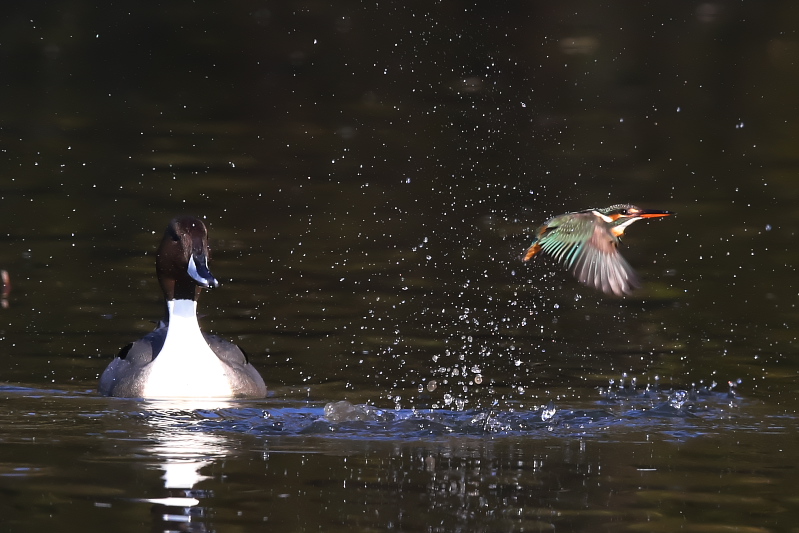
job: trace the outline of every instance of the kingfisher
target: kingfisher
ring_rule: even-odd
[[[581,211],[563,214],[552,218],[535,230],[535,238],[522,260],[528,261],[540,252],[553,258],[570,271],[580,282],[609,294],[620,296],[630,293],[640,285],[636,273],[618,251],[619,240],[627,227],[641,219],[671,216],[674,212],[663,210],[650,210],[627,204],[617,204],[603,209],[592,208]]]

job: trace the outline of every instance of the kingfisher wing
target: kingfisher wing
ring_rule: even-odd
[[[593,214],[574,213],[567,217],[557,217],[544,225],[540,230],[536,244],[544,254],[556,260],[568,269],[572,269],[579,258],[586,250],[594,231]]]
[[[526,252],[522,260],[527,261],[539,253],[556,258],[559,262],[564,263],[563,257],[572,251],[573,247],[582,243],[590,235],[592,215],[586,211],[582,212],[570,213],[552,218],[537,228],[535,232],[535,238]]]
[[[574,274],[580,282],[609,294],[621,295],[628,294],[639,285],[637,275],[618,251],[618,239],[602,224],[597,224],[592,213],[580,213],[556,225],[550,225],[537,242],[544,253],[553,258]]]

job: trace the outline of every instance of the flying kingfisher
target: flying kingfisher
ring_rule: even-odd
[[[628,294],[639,285],[637,275],[618,251],[619,240],[627,227],[639,219],[663,217],[675,214],[671,211],[642,209],[636,206],[627,204],[619,204],[601,209],[588,209],[556,216],[546,222],[535,231],[535,238],[522,260],[527,261],[540,252],[555,259],[573,273],[580,282],[610,294],[619,296]]]

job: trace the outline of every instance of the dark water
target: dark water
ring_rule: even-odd
[[[0,20],[0,207],[3,212],[0,257],[14,284],[6,308],[0,310],[0,496],[0,531],[80,530],[301,531],[794,531],[799,517],[797,473],[797,198],[799,11],[791,2],[561,3],[359,2],[116,3],[100,7],[78,0],[8,6]],[[153,267],[155,248],[169,219],[180,212],[204,217],[210,229],[214,273],[224,285],[200,299],[204,328],[241,343],[266,379],[271,395],[264,401],[180,403],[106,399],[95,394],[98,375],[121,346],[152,329],[162,305]],[[646,282],[631,298],[609,298],[585,288],[551,263],[519,261],[534,226],[557,213],[627,202],[678,212],[665,220],[639,223],[626,232],[624,254]]]

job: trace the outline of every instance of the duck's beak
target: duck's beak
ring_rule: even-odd
[[[210,271],[207,262],[207,254],[201,252],[199,253],[192,253],[190,256],[187,271],[190,277],[200,286],[204,288],[217,288],[220,284]]]

